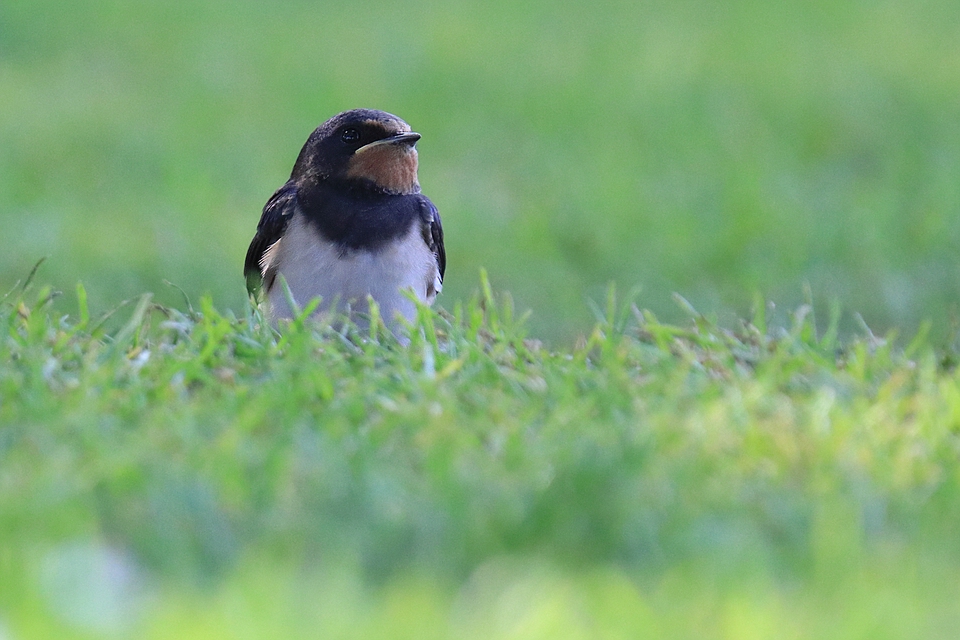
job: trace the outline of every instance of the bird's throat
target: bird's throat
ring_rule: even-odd
[[[369,180],[385,191],[396,194],[407,195],[420,192],[417,176],[418,156],[416,149],[406,144],[384,144],[362,149],[355,154],[350,160],[347,172],[347,178],[357,178]]]

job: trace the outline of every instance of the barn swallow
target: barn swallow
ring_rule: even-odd
[[[246,257],[244,268],[248,291],[257,300],[265,292],[271,318],[290,318],[293,314],[278,276],[285,280],[296,304],[301,307],[317,296],[322,300],[317,311],[336,309],[363,323],[369,309],[368,296],[375,300],[387,325],[396,333],[400,317],[413,320],[417,307],[404,290],[412,290],[418,299],[430,305],[441,290],[446,261],[440,215],[432,202],[421,193],[418,177],[418,154],[415,143],[422,137],[400,118],[380,110],[354,109],[334,116],[312,132],[301,150],[288,181],[268,199]]]

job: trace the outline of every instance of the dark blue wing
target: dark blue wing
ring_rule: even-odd
[[[297,206],[297,188],[292,181],[288,181],[285,185],[276,191],[266,203],[254,237],[247,251],[244,267],[244,274],[246,279],[248,293],[254,294],[261,289],[262,281],[261,260],[265,252],[282,237]]]
[[[446,260],[441,219],[438,211],[435,205],[425,196],[421,196],[421,218],[423,238],[428,247],[435,255],[440,276],[440,280],[442,283],[445,270]]]

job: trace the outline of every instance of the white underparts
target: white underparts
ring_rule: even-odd
[[[422,301],[431,304],[441,286],[436,258],[424,242],[419,225],[415,221],[405,235],[375,250],[346,250],[322,237],[298,211],[293,217],[283,238],[268,250],[261,265],[263,272],[274,271],[284,278],[296,304],[301,308],[318,296],[322,300],[317,312],[331,309],[334,304],[339,311],[349,311],[354,320],[362,325],[369,310],[367,296],[373,297],[379,307],[381,316],[392,330],[397,331],[399,316],[412,321],[416,314],[416,305],[402,291],[410,290]],[[267,292],[273,318],[288,318],[293,316],[278,276]]]

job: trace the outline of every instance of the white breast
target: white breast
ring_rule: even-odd
[[[302,307],[314,298],[320,297],[322,301],[318,311],[329,309],[336,303],[338,310],[349,310],[355,320],[362,323],[364,314],[368,313],[367,296],[371,296],[377,303],[382,317],[395,331],[397,315],[410,320],[415,319],[416,307],[401,291],[412,290],[419,299],[430,304],[441,287],[436,258],[425,244],[418,224],[414,223],[406,235],[373,251],[359,250],[341,252],[339,246],[324,239],[298,211],[293,217],[285,234],[275,247],[271,261],[286,281],[297,305]],[[278,277],[268,293],[272,315],[276,318],[290,318],[292,314]]]

